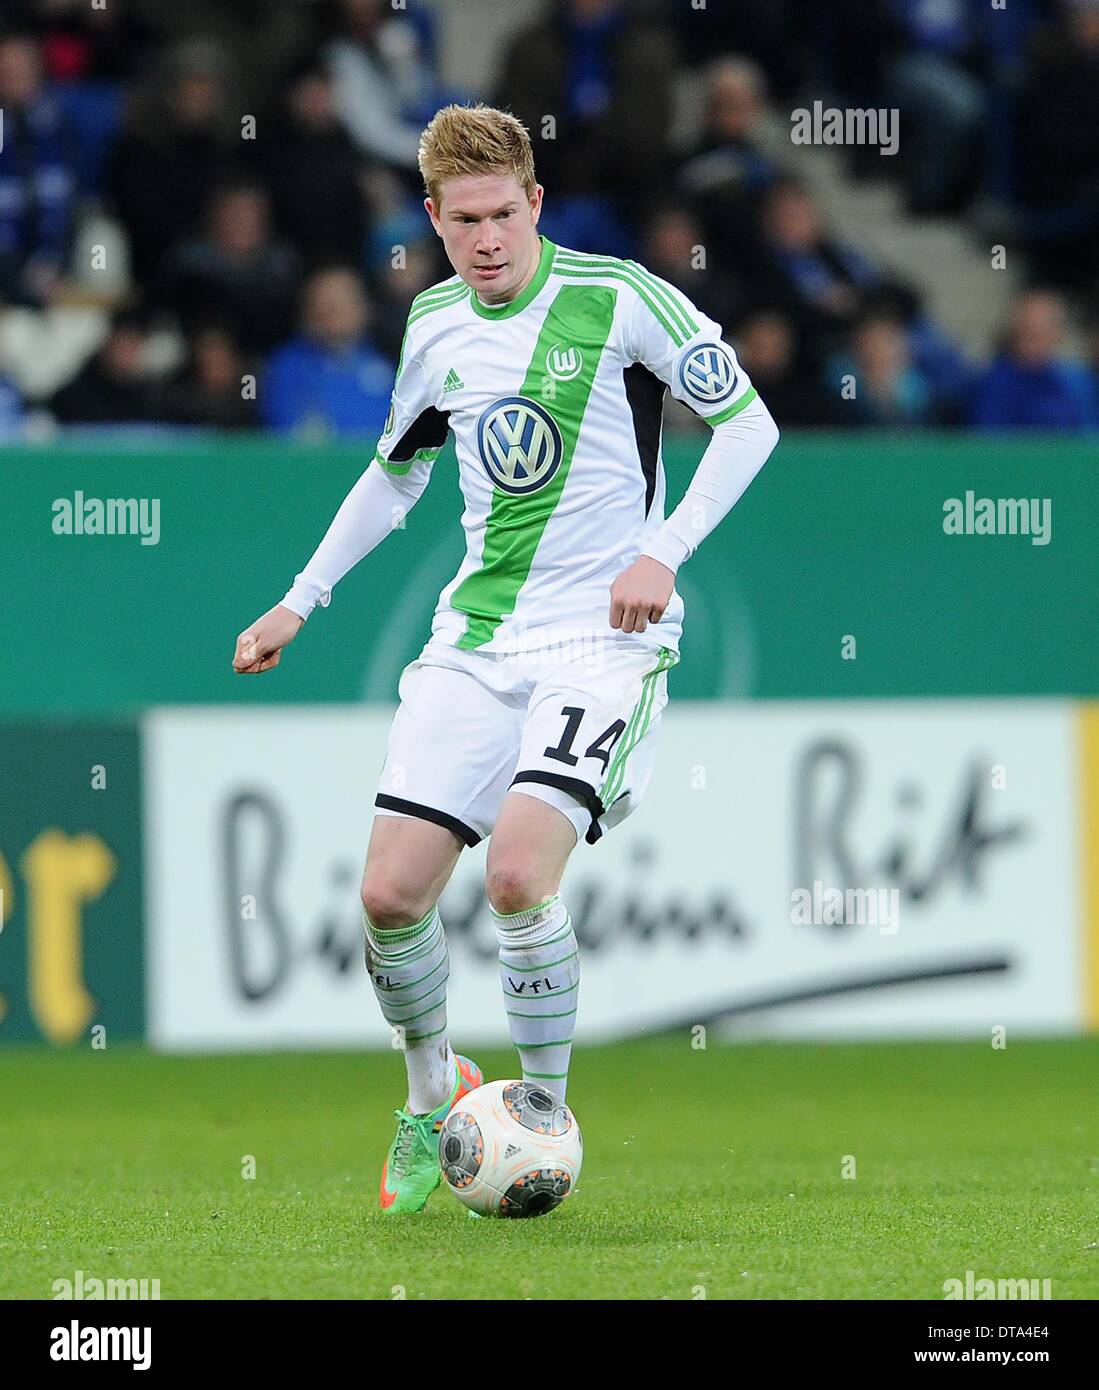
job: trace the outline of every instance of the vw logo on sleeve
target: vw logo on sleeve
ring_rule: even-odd
[[[545,408],[525,397],[515,396],[496,400],[482,412],[477,425],[477,439],[481,460],[491,480],[504,491],[518,495],[534,492],[545,486],[557,471],[563,456],[563,442],[558,424]]]
[[[693,399],[705,405],[715,405],[728,398],[733,392],[737,383],[737,375],[731,355],[723,344],[701,344],[690,350],[683,358],[680,367],[680,380],[687,394]]]

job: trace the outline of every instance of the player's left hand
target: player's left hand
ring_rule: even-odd
[[[674,589],[675,575],[669,568],[651,557],[642,555],[618,576],[611,587],[610,626],[628,633],[645,631],[649,621],[658,622],[663,615]]]

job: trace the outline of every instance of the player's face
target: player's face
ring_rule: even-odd
[[[530,197],[512,175],[466,175],[447,180],[442,187],[438,207],[429,197],[424,204],[455,271],[487,303],[503,303],[513,299],[533,276],[541,250],[536,228],[541,209],[543,189],[537,185]]]

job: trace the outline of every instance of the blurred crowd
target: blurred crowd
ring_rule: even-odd
[[[967,0],[752,0],[698,7],[685,0],[545,0],[503,37],[482,91],[454,90],[442,73],[438,10],[419,0],[240,0],[164,6],[159,0],[6,0],[0,24],[0,322],[18,315],[24,341],[56,347],[64,369],[33,391],[11,360],[0,359],[0,438],[20,437],[30,419],[61,425],[263,429],[309,439],[380,431],[410,300],[450,271],[422,209],[416,154],[421,125],[447,100],[489,100],[513,110],[530,128],[546,200],[541,229],[560,245],[637,258],[721,322],[780,426],[944,426],[1099,430],[1099,0],[1012,0],[1001,9]],[[926,287],[906,282],[835,231],[815,197],[761,136],[767,120],[802,103],[807,92],[845,105],[899,107],[904,135],[896,160],[858,146],[845,151],[849,179],[894,178],[909,216],[949,216],[987,244],[987,209],[1002,209],[1028,274],[995,344],[976,361],[928,313]],[[94,329],[57,349],[66,315]],[[684,91],[697,95],[688,121],[680,108]]]

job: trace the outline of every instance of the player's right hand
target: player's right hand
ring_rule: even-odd
[[[293,638],[301,628],[304,619],[281,605],[276,605],[240,634],[237,639],[232,668],[239,674],[260,673],[278,666],[282,650]]]

